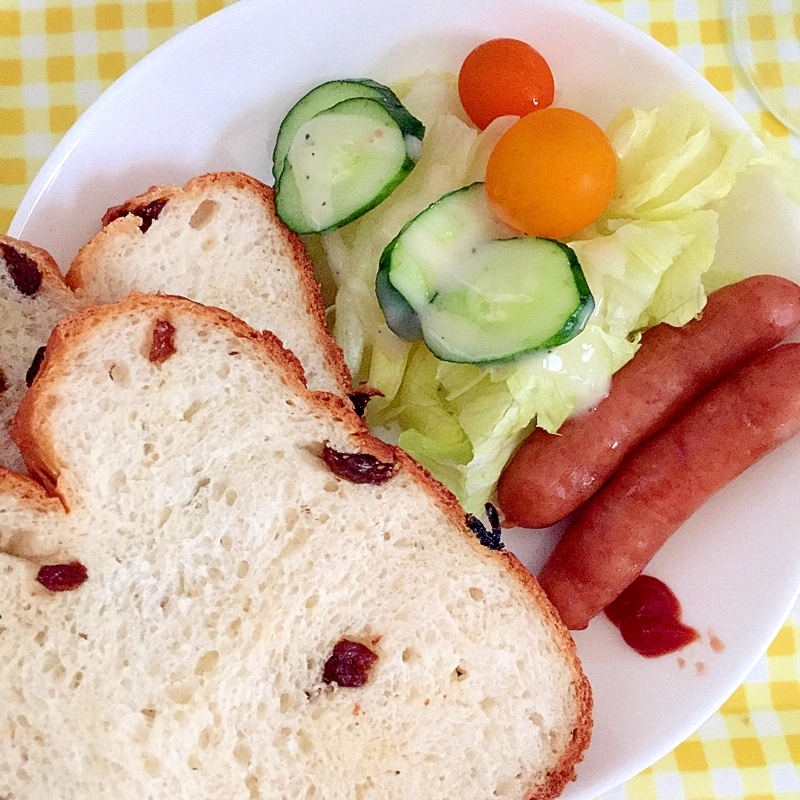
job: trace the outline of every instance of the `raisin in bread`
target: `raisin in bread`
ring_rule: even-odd
[[[550,798],[562,791],[589,741],[592,699],[571,639],[535,581],[509,553],[489,551],[475,538],[454,498],[406,455],[372,437],[346,399],[305,389],[299,364],[271,334],[259,334],[224,312],[172,297],[132,295],[120,303],[83,310],[59,324],[50,341],[42,367],[12,426],[34,480],[0,472],[0,796],[17,800],[317,799],[322,800],[469,800]],[[383,483],[355,483],[353,471]]]
[[[78,302],[66,285],[58,266],[47,252],[26,242],[0,235],[0,465],[19,471],[25,469],[20,454],[8,433],[12,418],[41,358],[40,352],[56,323],[78,308]]]
[[[109,210],[103,218],[104,228],[79,251],[65,279],[78,294],[97,304],[117,301],[132,291],[181,295],[204,304],[228,310],[258,330],[269,329],[302,361],[310,388],[345,395],[350,391],[350,377],[340,350],[326,330],[321,294],[301,240],[279,221],[274,210],[273,189],[242,173],[212,173],[193,179],[182,189],[175,186],[155,186],[145,193]]]

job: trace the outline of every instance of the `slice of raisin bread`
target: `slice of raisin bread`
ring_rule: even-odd
[[[185,187],[158,186],[109,210],[103,218],[104,228],[79,251],[65,280],[78,294],[95,303],[113,302],[133,291],[181,295],[201,303],[230,311],[256,329],[272,331],[302,362],[310,388],[345,395],[351,391],[350,378],[341,351],[325,329],[324,312],[319,287],[314,278],[313,269],[301,241],[276,218],[272,188],[240,172],[212,173],[193,179]]]
[[[12,417],[41,360],[42,350],[55,324],[78,308],[79,303],[65,283],[59,268],[47,252],[26,242],[0,235],[0,465],[18,471],[24,470],[22,459],[16,446],[11,440],[8,433]]]
[[[259,334],[224,312],[174,297],[133,295],[116,304],[83,310],[58,325],[48,345],[43,366],[21,405],[12,432],[36,481],[0,471],[0,795],[20,800],[310,799],[325,800],[519,800],[555,797],[573,776],[591,734],[591,696],[571,639],[536,583],[511,554],[481,546],[453,497],[401,451],[372,438],[346,399],[305,389],[299,364],[271,334]]]

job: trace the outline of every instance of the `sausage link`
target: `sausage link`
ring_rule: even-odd
[[[635,450],[612,478],[571,523],[540,574],[540,583],[570,629],[581,629],[635,579],[660,547],[706,500],[767,453],[800,431],[800,344],[785,344],[761,355],[716,385],[687,409],[677,420]]]
[[[633,359],[614,375],[608,396],[591,412],[567,420],[555,436],[539,428],[525,441],[505,469],[498,484],[498,502],[507,526],[546,527],[566,517],[594,494],[612,474],[628,452],[662,427],[705,389],[754,356],[778,344],[800,324],[800,286],[778,276],[763,275],[752,277],[712,292],[701,317],[678,329],[662,323],[644,334],[641,347]]]

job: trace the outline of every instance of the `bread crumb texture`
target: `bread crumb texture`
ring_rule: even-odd
[[[58,326],[44,365],[13,426],[32,473],[46,475],[69,512],[30,480],[0,471],[0,796],[18,800],[85,800],[89,798],[415,800],[549,797],[562,788],[588,741],[590,698],[570,638],[504,558],[481,547],[421,471],[407,461],[381,486],[358,485],[332,475],[320,456],[324,441],[341,452],[370,451],[383,458],[387,447],[368,436],[355,414],[336,398],[306,392],[283,349],[220,312],[174,298],[134,296],[118,304],[81,312]],[[323,681],[324,666],[340,640],[360,642],[377,656],[362,687],[346,687]],[[89,579],[73,591],[51,593],[34,580],[42,565],[77,561],[86,567]],[[155,323],[164,319],[174,328],[174,353],[159,363],[148,358]]]

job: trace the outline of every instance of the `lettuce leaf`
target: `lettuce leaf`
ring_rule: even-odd
[[[728,194],[740,175],[746,171],[755,154],[752,136],[742,130],[729,135],[714,126],[714,121],[701,103],[688,96],[678,96],[669,102],[650,111],[626,109],[613,120],[607,132],[618,159],[618,177],[615,193],[603,216],[607,220],[630,218],[649,220],[676,219]]]
[[[577,254],[597,304],[596,320],[607,332],[622,337],[662,322],[681,327],[704,308],[706,295],[701,278],[712,266],[718,234],[718,214],[712,210],[697,210],[674,220],[637,220],[624,222],[610,235],[575,241],[571,245]]]
[[[652,299],[642,313],[635,327],[639,329],[645,329],[660,323],[681,327],[699,314],[705,305],[707,293],[703,278],[714,262],[715,250],[718,239],[718,213],[712,210],[699,210],[687,214],[675,222],[682,227],[685,238],[680,252],[662,275]]]

